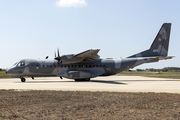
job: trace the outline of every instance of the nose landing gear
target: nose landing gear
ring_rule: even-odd
[[[26,80],[26,79],[22,77],[21,80],[21,82],[25,82]]]

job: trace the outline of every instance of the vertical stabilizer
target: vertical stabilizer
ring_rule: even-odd
[[[133,55],[127,58],[140,57],[151,57],[160,56],[164,57],[168,55],[169,39],[170,37],[171,23],[164,23],[158,33],[151,46],[150,49],[147,50],[137,54]]]

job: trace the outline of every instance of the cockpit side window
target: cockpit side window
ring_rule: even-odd
[[[21,66],[25,66],[25,62],[21,62]]]
[[[21,62],[20,64],[19,62],[17,66],[21,66]]]
[[[24,61],[20,61],[22,62],[19,62],[17,66],[25,66],[25,62]]]

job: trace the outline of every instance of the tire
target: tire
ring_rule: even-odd
[[[90,78],[86,79],[84,80],[86,81],[90,81]]]
[[[25,78],[21,78],[21,82],[25,82],[27,80]]]
[[[81,80],[78,79],[74,79],[76,82]]]

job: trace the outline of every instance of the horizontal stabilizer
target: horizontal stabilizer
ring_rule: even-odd
[[[160,60],[164,60],[171,59],[175,56],[170,56],[166,57],[149,57],[150,61],[149,59],[146,63],[157,62]]]

